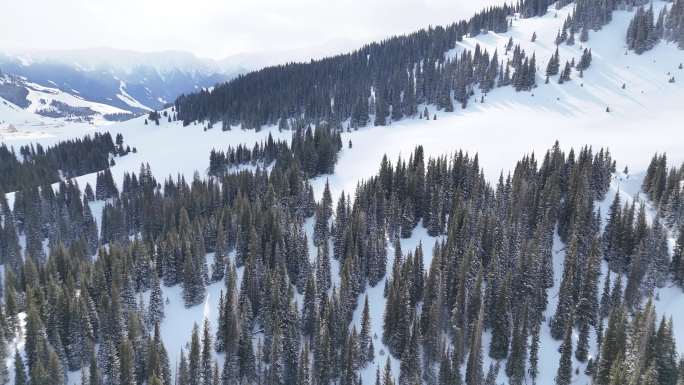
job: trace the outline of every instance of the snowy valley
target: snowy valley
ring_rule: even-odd
[[[683,384],[684,365],[675,360],[675,374],[645,365],[647,353],[665,363],[670,358],[640,351],[653,348],[661,317],[673,320],[672,338],[680,358],[684,357],[684,291],[673,270],[651,287],[654,309],[648,308],[641,288],[624,288],[639,273],[632,262],[643,251],[635,240],[624,255],[612,248],[606,227],[615,213],[615,196],[620,195],[621,228],[655,249],[665,239],[668,261],[678,253],[679,219],[664,220],[667,207],[642,188],[654,176],[653,155],[667,154],[666,171],[658,183],[683,179],[684,145],[684,50],[664,38],[639,55],[625,45],[625,36],[638,7],[616,6],[611,20],[597,30],[588,29],[588,41],[568,43],[555,41],[578,4],[549,5],[543,15],[524,17],[520,11],[506,16],[506,32],[482,31],[453,41],[438,67],[467,52],[486,51],[503,63],[514,60],[514,45],[537,63],[529,88],[468,86],[465,104],[454,89],[446,90],[451,108],[427,100],[416,102],[415,112],[379,123],[371,108],[364,125],[351,116],[338,116],[337,122],[271,115],[265,125],[252,115],[247,123],[216,114],[184,121],[182,103],[149,113],[121,122],[105,121],[103,115],[146,111],[121,98],[130,108],[94,101],[17,78],[3,77],[0,86],[19,81],[27,91],[23,99],[0,98],[0,141],[22,161],[21,146],[50,147],[98,133],[122,134],[123,145],[104,153],[110,168],[70,178],[74,185],[52,181],[53,194],[38,193],[37,186],[5,190],[6,205],[0,200],[3,272],[3,324],[7,383],[16,384],[15,351],[22,359],[31,384],[311,384],[429,384]],[[217,175],[210,173],[210,152],[264,144],[271,140],[284,143],[275,157],[252,158]],[[547,63],[557,51],[562,62],[577,62],[590,49],[592,63],[585,69],[570,68],[570,79],[560,84],[558,75],[545,76]],[[79,244],[58,219],[77,217],[91,218],[87,246]],[[605,369],[596,335],[607,344],[622,333],[623,348]],[[85,122],[56,113],[67,105],[98,117]],[[636,304],[621,304],[622,291],[613,289],[619,275],[624,289],[638,291]],[[609,292],[619,292],[606,309],[598,310],[611,265]],[[580,317],[585,296],[597,302],[589,321]],[[83,256],[70,258],[53,249],[61,240]],[[156,341],[151,309],[163,304]],[[650,3],[655,14],[681,3]],[[182,364],[195,368],[198,378],[184,376]],[[505,353],[491,351],[504,333]],[[333,170],[317,167],[326,157],[333,158]],[[575,351],[582,337],[587,342],[585,357]],[[537,334],[535,372],[529,358]],[[377,86],[360,97],[375,101]],[[26,262],[27,248],[42,256]],[[649,264],[639,282],[657,269]],[[87,199],[86,184],[98,193]],[[16,242],[22,253],[8,255]],[[557,321],[560,308],[570,320]],[[559,375],[563,358],[570,368]],[[205,319],[210,342],[202,335]],[[190,283],[202,289],[188,294]],[[110,176],[116,192],[106,188]],[[165,366],[169,374],[150,370]],[[62,307],[59,318],[49,311]],[[46,214],[58,206],[60,215]],[[193,344],[193,327],[200,332]]]

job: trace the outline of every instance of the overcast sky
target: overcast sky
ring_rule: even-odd
[[[193,52],[197,56],[218,59],[241,53],[317,50],[355,47],[361,43],[396,34],[409,32],[430,25],[442,25],[467,17],[485,5],[502,2],[492,0],[240,0],[0,0],[3,4],[0,25],[0,49],[11,50],[81,49],[101,46],[141,51],[178,50]]]

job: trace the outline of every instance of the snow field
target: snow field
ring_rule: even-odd
[[[383,155],[393,162],[400,155],[407,157],[418,143],[423,145],[427,157],[453,153],[459,149],[479,154],[479,162],[489,180],[495,182],[501,172],[508,173],[523,154],[533,152],[539,157],[558,140],[564,150],[584,146],[609,147],[620,171],[627,164],[636,174],[616,174],[605,199],[597,204],[604,216],[617,190],[626,199],[636,198],[644,171],[654,152],[667,152],[672,165],[684,161],[684,137],[681,130],[684,71],[677,68],[684,59],[684,52],[664,42],[640,56],[630,52],[625,55],[624,35],[632,13],[627,11],[615,11],[612,22],[599,31],[591,31],[589,43],[559,46],[561,61],[580,58],[581,47],[592,48],[593,62],[582,78],[574,71],[571,81],[559,86],[555,76],[545,85],[543,76],[548,59],[556,48],[553,38],[572,8],[567,7],[538,18],[514,20],[512,30],[504,34],[489,33],[466,39],[445,55],[452,55],[478,43],[492,53],[497,48],[500,59],[504,58],[504,46],[510,37],[525,50],[536,54],[538,87],[529,92],[516,92],[510,88],[497,89],[484,96],[477,91],[467,109],[445,114],[428,105],[431,115],[437,113],[437,120],[406,119],[383,127],[369,127],[343,134],[343,147],[334,174],[312,179],[316,198],[320,199],[327,179],[335,201],[342,191],[352,195],[357,182],[376,173]],[[66,122],[39,116],[0,102],[0,140],[13,147],[38,142],[45,145],[99,131],[122,133],[126,144],[137,148],[137,153],[118,158],[111,172],[119,184],[125,172],[138,172],[141,163],[149,163],[158,181],[179,175],[191,180],[195,173],[205,177],[210,149],[261,142],[271,133],[275,139],[290,140],[291,132],[279,132],[276,126],[266,127],[258,132],[237,127],[223,133],[218,125],[205,132],[201,123],[184,127],[178,122],[143,123],[144,117],[105,126]],[[202,305],[184,308],[180,286],[163,287],[166,317],[160,328],[173,370],[196,322],[201,328],[204,317],[208,317],[215,333],[219,292],[226,289],[223,281],[207,286],[207,297]],[[382,279],[375,287],[368,287],[358,300],[352,323],[359,329],[364,294],[369,298],[375,358],[362,372],[363,384],[374,384],[376,367],[383,368],[388,350],[381,341],[384,300]],[[680,352],[684,352],[684,307],[684,295],[679,287],[666,287],[658,290],[656,305],[659,315],[672,316],[676,326],[675,335]],[[560,342],[549,338],[548,326],[544,324],[540,346],[539,384],[552,384],[558,364]],[[400,240],[405,254],[422,242],[425,269],[429,268],[435,239],[419,224],[410,238]],[[565,247],[556,236],[553,247],[554,283],[545,315],[547,319],[555,310]],[[313,219],[308,219],[304,225],[309,241],[309,258],[315,260],[317,250],[313,246]],[[572,361],[581,373],[573,376],[573,383],[580,385],[590,381],[583,373],[585,365]],[[339,285],[339,263],[331,257],[333,285]],[[486,354],[490,336],[486,331],[483,337],[485,373],[491,360]],[[88,183],[95,185],[95,173],[76,178],[82,188]],[[91,207],[99,226],[102,202],[94,202]],[[391,272],[394,250],[389,244],[387,272]],[[11,123],[18,129],[18,134],[1,131]],[[80,373],[70,373],[70,384],[80,382]],[[398,377],[399,361],[392,359],[393,374]],[[502,364],[497,383],[506,382]],[[677,83],[667,83],[668,73],[676,75]],[[653,3],[656,11],[666,3],[658,1]],[[529,40],[534,31],[538,37],[534,44]],[[607,269],[602,265],[601,287]],[[24,341],[18,339],[14,343],[20,350]],[[222,367],[223,355],[214,355]],[[213,255],[209,254],[206,262],[210,266]],[[593,332],[590,345],[595,349]],[[649,218],[655,213],[650,207]]]

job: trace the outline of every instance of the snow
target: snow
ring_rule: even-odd
[[[7,358],[5,362],[8,365],[10,377],[10,384],[14,384],[15,372],[14,368],[15,360],[15,352],[19,351],[23,361],[25,365],[27,360],[24,349],[25,349],[25,337],[24,337],[26,329],[26,313],[21,311],[18,315],[19,326],[22,333],[17,334],[11,341],[8,341],[7,350],[9,353]],[[4,268],[3,270],[3,276],[4,274]]]
[[[129,111],[105,104],[86,100],[81,97],[78,92],[72,89],[71,93],[63,91],[55,87],[49,87],[28,81],[23,77],[11,77],[4,74],[0,79],[0,84],[7,83],[16,85],[24,88],[27,92],[26,98],[28,105],[24,110],[33,114],[27,114],[28,117],[36,113],[43,114],[57,110],[56,106],[52,106],[53,101],[65,104],[71,107],[88,108],[96,114],[90,118],[100,125],[107,122],[102,116],[106,114],[129,113]],[[20,108],[1,98],[0,99],[3,103],[13,107]],[[0,116],[5,117],[5,113]],[[52,84],[55,82],[48,81]]]
[[[62,140],[79,137],[101,131],[109,131],[114,135],[121,132],[124,137],[124,144],[136,148],[138,152],[115,158],[116,165],[110,168],[116,183],[122,183],[124,172],[138,172],[142,163],[149,163],[159,182],[171,176],[175,178],[178,174],[183,176],[191,181],[196,171],[205,177],[209,162],[209,154],[212,149],[223,149],[240,144],[247,144],[251,147],[254,143],[265,141],[270,133],[275,140],[291,140],[291,132],[287,131],[280,132],[275,126],[265,128],[259,131],[245,130],[235,127],[229,132],[222,132],[218,127],[204,132],[202,125],[192,125],[184,127],[178,122],[167,122],[163,116],[158,127],[151,121],[148,125],[144,124],[145,116],[108,126],[95,126],[87,124],[75,124],[47,126],[40,131],[43,137],[17,137],[13,136],[3,140],[9,146],[20,146],[38,141],[44,145],[52,145]],[[75,178],[82,188],[88,183],[95,187],[96,172]],[[10,205],[14,201],[11,193],[8,197]]]
[[[407,157],[417,144],[423,145],[427,156],[446,154],[461,149],[480,154],[480,162],[489,180],[495,181],[501,171],[510,170],[523,153],[535,152],[539,156],[558,139],[563,150],[588,144],[596,147],[609,146],[620,170],[627,163],[632,170],[644,170],[654,152],[667,152],[672,163],[684,162],[684,135],[680,135],[681,103],[684,93],[682,82],[667,83],[667,72],[684,74],[677,66],[684,61],[684,51],[664,42],[642,55],[625,54],[623,38],[631,13],[617,10],[611,23],[598,32],[590,31],[590,41],[584,46],[592,48],[593,62],[581,80],[575,72],[571,81],[559,86],[554,78],[547,86],[541,76],[549,56],[555,48],[553,38],[571,8],[567,7],[543,17],[513,21],[513,29],[504,35],[491,33],[465,39],[458,47],[472,47],[476,41],[491,50],[497,48],[503,58],[503,46],[510,36],[526,50],[535,52],[538,66],[538,87],[531,92],[516,92],[510,87],[495,90],[485,96],[485,103],[479,103],[479,94],[472,98],[467,109],[450,113],[440,112],[429,106],[430,114],[437,113],[437,120],[406,119],[383,127],[368,127],[342,135],[344,145],[334,175],[322,176],[313,181],[317,198],[321,196],[325,180],[329,179],[333,197],[338,197],[341,191],[352,192],[357,182],[375,174],[384,153],[393,161],[400,155]],[[196,169],[203,173],[208,164],[208,150],[262,139],[270,132],[281,138],[289,139],[290,133],[280,133],[271,126],[258,132],[241,130],[237,127],[227,133],[215,128],[204,133],[200,125],[181,126],[179,122],[167,123],[162,118],[160,126],[143,125],[143,117],[105,127],[71,123],[51,127],[53,120],[36,116],[37,121],[47,125],[38,141],[49,144],[68,137],[78,137],[90,132],[104,130],[123,134],[126,142],[140,151],[120,160],[126,164],[114,166],[114,170],[138,171],[140,161],[149,162],[155,175],[162,178],[178,172],[190,179]],[[560,45],[561,58],[579,57],[580,43],[572,47]],[[2,137],[8,145],[19,145],[33,142],[34,138]],[[21,122],[25,118],[12,116],[5,118],[6,110],[1,109],[0,120]],[[533,31],[539,35],[535,43],[528,41]],[[346,148],[350,139],[354,147]],[[608,104],[612,112],[604,112]],[[654,2],[657,8],[664,2]]]
[[[406,159],[418,143],[424,146],[426,156],[450,154],[460,149],[479,154],[479,162],[489,180],[495,182],[501,172],[507,173],[524,154],[534,152],[539,158],[557,139],[564,150],[587,145],[609,147],[619,171],[626,165],[637,173],[615,175],[606,198],[597,204],[604,216],[618,189],[624,200],[636,198],[646,166],[655,152],[667,152],[669,161],[676,165],[684,161],[684,136],[681,132],[684,71],[677,68],[684,60],[684,51],[664,42],[640,56],[630,52],[625,55],[624,35],[632,13],[616,10],[611,23],[598,32],[591,31],[589,43],[559,47],[561,60],[579,57],[583,47],[592,48],[593,62],[582,78],[574,72],[572,81],[559,86],[555,77],[546,85],[542,75],[549,57],[556,48],[553,39],[571,8],[567,7],[538,18],[513,20],[513,30],[504,34],[489,33],[466,39],[445,55],[453,55],[478,43],[492,52],[497,48],[500,60],[504,55],[504,46],[510,37],[525,50],[536,54],[538,87],[531,92],[516,92],[510,88],[497,89],[484,96],[477,91],[466,109],[447,114],[428,105],[430,115],[437,113],[437,120],[406,119],[383,127],[368,127],[343,134],[343,147],[333,175],[320,176],[312,181],[316,198],[320,198],[327,179],[334,200],[344,191],[351,194],[360,180],[375,175],[384,153],[393,163],[400,154]],[[10,146],[39,142],[45,145],[95,132],[122,133],[126,143],[138,151],[117,159],[111,173],[120,184],[125,172],[138,172],[141,163],[148,163],[158,180],[179,174],[190,180],[195,173],[205,177],[210,150],[263,141],[270,133],[275,139],[290,140],[291,133],[270,125],[257,132],[234,127],[225,133],[217,126],[205,132],[202,124],[183,125],[162,118],[159,125],[143,123],[144,117],[107,125],[69,122],[39,116],[0,100],[0,140]],[[207,286],[207,297],[202,305],[184,308],[180,286],[163,289],[164,297],[169,299],[161,332],[173,366],[182,348],[189,339],[193,324],[201,325],[204,317],[208,316],[215,331],[218,296],[225,283],[218,282]],[[383,368],[389,350],[381,342],[384,305],[383,280],[358,298],[362,306],[364,294],[369,298],[375,361],[361,371],[364,384],[374,384],[376,367]],[[684,297],[680,288],[667,286],[658,290],[657,312],[674,318],[676,340],[680,350],[684,349],[684,311]],[[560,341],[551,340],[546,324],[542,330],[538,384],[552,384],[558,364]],[[420,223],[408,239],[401,239],[402,250],[406,253],[422,242],[425,269],[429,268],[435,241]],[[549,292],[549,304],[545,313],[547,318],[555,311],[565,247],[556,235],[553,246],[554,286]],[[309,242],[309,258],[315,261],[316,249],[313,245],[313,219],[308,219],[304,226]],[[574,361],[574,367],[580,367],[580,375],[573,375],[573,384],[590,383],[583,373],[584,365]],[[339,263],[331,257],[332,283],[339,286]],[[79,185],[95,184],[95,173],[77,178]],[[98,223],[103,202],[94,202],[91,207]],[[391,269],[395,251],[388,243],[388,273]],[[353,315],[353,324],[360,328],[361,305]],[[399,362],[392,358],[392,372],[397,378]],[[497,382],[506,382],[502,367]],[[667,83],[672,73],[678,78],[676,83]],[[69,383],[78,383],[78,375],[72,374]],[[653,208],[647,205],[650,221],[654,214]],[[529,40],[534,31],[538,37],[534,44]],[[485,333],[483,340],[486,349],[490,335]],[[485,372],[490,361],[485,351]],[[654,2],[656,10],[666,3]],[[122,101],[127,97],[122,83]],[[210,253],[206,259],[209,266],[213,257]],[[10,123],[18,132],[8,131]],[[595,349],[592,332],[590,345]]]
[[[31,112],[49,111],[55,108],[50,105],[54,101],[63,103],[73,107],[86,107],[101,115],[119,113],[129,113],[129,112],[116,107],[100,103],[85,100],[79,96],[68,93],[55,88],[45,87],[35,83],[27,82],[25,84],[28,91],[27,99],[31,103],[26,109]],[[105,119],[99,118],[99,123],[103,123]]]
[[[540,335],[539,361],[538,366],[539,371],[538,380],[540,384],[551,384],[557,373],[558,365],[560,358],[560,347],[563,341],[557,341],[551,338],[549,324],[544,321]],[[548,321],[554,314],[558,303],[559,291],[562,278],[563,268],[563,264],[565,257],[565,245],[560,239],[557,233],[554,233],[552,250],[553,254],[554,285],[548,292],[548,303],[543,317]],[[587,384],[591,383],[590,378],[584,374],[586,363],[579,362],[573,355],[573,368],[580,368],[578,375],[573,369],[572,384]],[[595,333],[590,333],[589,344],[589,357],[596,357]],[[578,336],[576,328],[573,332],[573,347],[576,347],[579,336]],[[600,285],[602,285],[603,274],[601,274]]]
[[[646,220],[650,225],[656,216],[656,211],[651,202],[646,199],[645,195],[640,195],[641,185],[645,175],[644,171],[633,174],[626,174],[619,172],[614,175],[611,184],[609,191],[606,197],[599,206],[604,217],[604,223],[609,212],[609,208],[616,194],[620,194],[623,205],[636,200],[638,208],[639,203],[643,202],[645,206]],[[656,313],[661,317],[672,318],[674,325],[674,336],[680,354],[684,354],[684,312],[680,311],[684,308],[684,293],[683,289],[669,282],[662,288],[656,288],[655,301]],[[669,228],[668,233],[668,244],[671,253],[675,245],[675,235]],[[626,282],[626,274],[623,278],[623,282]]]
[[[210,321],[212,339],[215,335],[218,321],[218,303],[221,291],[225,292],[225,283],[221,281],[207,285],[207,292],[205,300],[202,304],[186,308],[183,301],[181,284],[171,287],[162,286],[162,291],[165,301],[165,318],[160,325],[160,332],[163,337],[164,344],[169,356],[169,361],[172,368],[176,366],[180,357],[181,348],[187,354],[189,349],[185,347],[189,342],[193,327],[196,323],[201,333],[205,317]],[[223,365],[223,358],[213,351],[215,357],[219,363]],[[213,254],[208,254],[207,263],[210,267],[213,260]]]
[[[125,89],[127,84],[122,80],[120,80],[119,90],[121,94],[117,94],[117,97],[125,103],[132,107],[144,110],[152,110],[138,101],[127,93]]]
[[[390,276],[393,269],[395,248],[388,241],[387,250],[387,258],[388,262],[385,276],[375,287],[367,286],[365,292],[359,296],[357,301],[358,305],[353,314],[352,325],[356,326],[357,331],[361,331],[361,319],[365,295],[368,295],[371,332],[374,348],[374,360],[368,364],[360,373],[364,384],[374,384],[378,366],[382,375],[389,351],[386,345],[382,342],[383,328],[383,320],[386,301],[384,294],[384,281]],[[432,260],[434,243],[441,238],[429,236],[421,221],[413,231],[410,237],[400,241],[402,253],[413,252],[419,244],[422,244],[424,259],[424,266],[427,272]],[[399,375],[399,362],[395,357],[391,357],[392,373],[396,380]]]
[[[352,191],[359,179],[370,177],[376,172],[384,153],[393,162],[400,154],[407,158],[417,144],[423,144],[426,154],[446,154],[461,149],[479,153],[481,164],[489,180],[495,181],[502,169],[506,173],[524,153],[535,152],[539,157],[558,140],[563,149],[588,145],[609,147],[621,170],[627,163],[632,170],[644,170],[654,152],[667,152],[673,164],[684,161],[684,137],[681,133],[681,101],[684,96],[684,82],[668,83],[668,73],[684,78],[684,71],[677,68],[684,60],[684,52],[671,44],[661,42],[652,50],[640,55],[630,52],[625,56],[624,35],[632,13],[624,11],[614,11],[613,21],[598,32],[591,31],[589,41],[583,45],[578,43],[571,47],[560,45],[561,61],[580,58],[580,47],[592,48],[593,61],[582,77],[573,71],[572,81],[559,85],[554,77],[545,85],[543,76],[549,57],[557,49],[553,42],[558,29],[571,9],[570,5],[559,11],[552,10],[544,17],[513,21],[513,30],[504,34],[489,33],[465,40],[455,49],[472,48],[477,43],[491,52],[498,48],[499,58],[505,60],[504,47],[510,37],[525,50],[536,54],[538,87],[529,92],[517,92],[510,87],[495,90],[484,96],[484,103],[479,103],[481,95],[478,90],[465,111],[457,107],[454,113],[441,112],[429,106],[430,116],[437,113],[437,120],[402,120],[387,126],[361,129],[342,136],[345,147],[350,138],[354,148],[344,150],[337,164],[335,176],[330,178],[333,198],[342,190]],[[325,183],[325,177],[320,177],[315,185],[318,198]],[[535,43],[529,42],[533,31],[538,35]],[[663,2],[654,2],[656,12]],[[610,106],[610,114],[604,111]]]
[[[15,141],[27,143],[32,142],[36,139],[44,139],[51,136],[46,130],[48,128],[62,127],[68,124],[60,120],[40,116],[25,110],[0,97],[0,141],[9,145]]]

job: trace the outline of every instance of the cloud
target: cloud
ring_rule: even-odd
[[[3,9],[3,21],[0,25],[0,48],[30,50],[60,49],[77,49],[104,46],[142,51],[177,50],[188,51],[202,57],[219,58],[242,53],[290,51],[333,44],[340,41],[362,43],[397,34],[406,33],[430,25],[446,24],[467,17],[484,6],[500,1],[484,0],[461,2],[450,0],[233,0],[39,0],[27,1],[5,0],[13,3]]]

